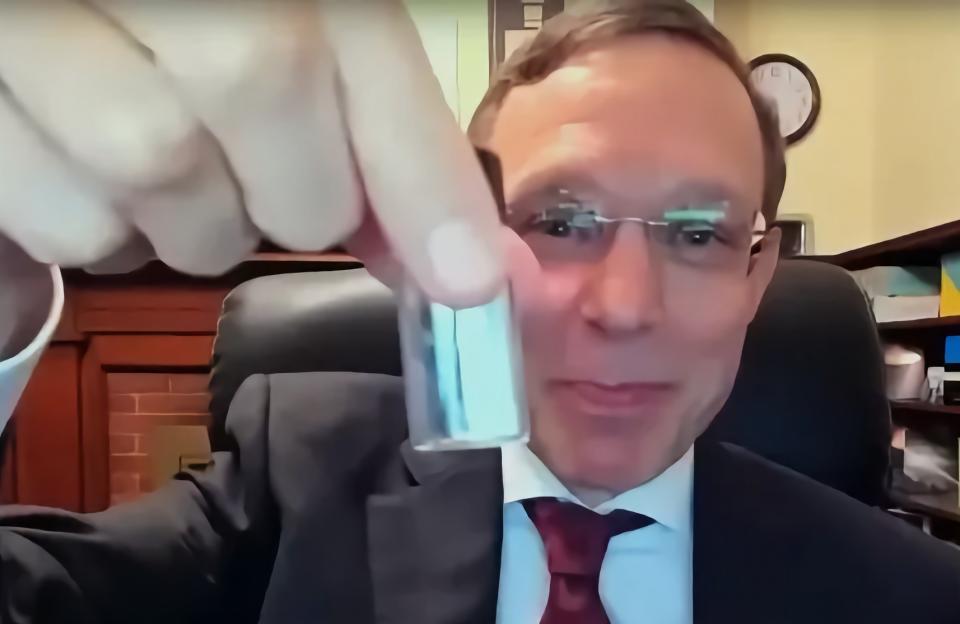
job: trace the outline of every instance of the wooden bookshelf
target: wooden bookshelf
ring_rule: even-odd
[[[831,263],[852,271],[879,266],[939,266],[943,255],[960,251],[960,220],[952,222],[832,256],[817,256],[810,259]],[[960,315],[907,321],[878,323],[878,329],[882,337],[887,340],[921,349],[924,353],[927,366],[939,366],[944,364],[944,340],[947,335],[960,334]]]
[[[908,412],[926,414],[933,414],[956,417],[960,421],[960,406],[934,404],[918,401],[891,401],[891,407],[894,411],[907,413]]]
[[[940,266],[942,255],[960,251],[960,220],[931,228],[832,256],[817,256],[810,259],[832,263],[851,271],[880,266]],[[927,366],[939,366],[944,364],[944,344],[946,335],[960,334],[960,315],[909,321],[877,323],[882,339],[922,350]],[[916,401],[891,401],[891,417],[896,424],[919,432],[948,437],[960,437],[960,406],[937,405]],[[955,539],[960,531],[960,503],[957,490],[944,494],[909,495],[892,491],[895,503],[908,511],[928,516],[936,527],[933,533],[949,539]]]
[[[878,323],[878,328],[881,332],[888,331],[932,330],[936,330],[943,329],[960,331],[960,316],[950,316],[946,317],[932,318],[906,321]]]
[[[94,284],[102,286],[128,287],[138,285],[155,286],[159,284],[192,285],[203,287],[213,284],[233,286],[257,277],[274,274],[334,270],[362,267],[360,260],[339,251],[315,253],[305,253],[261,251],[221,275],[215,276],[199,276],[180,273],[156,259],[134,271],[120,274],[94,275],[80,269],[63,269],[64,280],[72,284]]]
[[[857,270],[880,266],[939,266],[941,256],[945,254],[960,251],[960,220],[938,226],[860,248],[832,256],[822,256],[817,258],[851,270]]]
[[[918,401],[891,401],[891,413],[893,422],[900,426],[921,430],[934,427],[943,428],[955,431],[960,438],[960,406],[937,405]]]
[[[956,490],[945,494],[913,494],[909,495],[897,494],[893,496],[893,502],[905,510],[924,514],[953,522],[960,522],[960,496]]]

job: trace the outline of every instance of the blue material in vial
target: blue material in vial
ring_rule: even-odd
[[[523,370],[516,317],[508,287],[489,303],[471,308],[455,309],[430,301],[411,281],[400,292],[399,320],[410,443],[418,450],[449,450],[487,448],[529,439],[529,420],[523,382]]]

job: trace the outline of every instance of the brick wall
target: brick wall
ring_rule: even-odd
[[[207,374],[153,373],[108,373],[107,380],[109,403],[109,435],[111,504],[133,500],[143,493],[153,490],[159,484],[153,483],[151,459],[149,455],[151,433],[159,425],[193,425],[207,427],[209,420],[207,382]]]

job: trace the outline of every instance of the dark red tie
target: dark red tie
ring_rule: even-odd
[[[524,507],[540,534],[546,549],[548,568],[551,576],[548,601],[540,624],[610,624],[599,595],[599,579],[602,564],[610,539],[619,534],[645,527],[653,523],[649,517],[618,509],[604,516],[574,503],[562,502],[552,498],[538,498],[524,501]]]

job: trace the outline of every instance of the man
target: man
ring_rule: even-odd
[[[750,88],[745,69],[723,37],[691,7],[672,0],[621,3],[554,22],[510,64],[478,111],[470,136],[502,160],[507,209],[503,217],[540,263],[538,279],[524,281],[523,345],[533,434],[529,446],[460,453],[417,453],[408,446],[398,379],[346,374],[285,375],[248,378],[233,403],[226,423],[232,444],[205,474],[188,474],[140,502],[88,516],[33,509],[6,510],[0,518],[0,611],[9,621],[419,622],[725,622],[956,622],[960,616],[960,560],[956,553],[887,516],[741,449],[695,441],[723,404],[733,384],[745,332],[776,265],[778,233],[766,231],[783,185],[783,156],[774,121]]]

